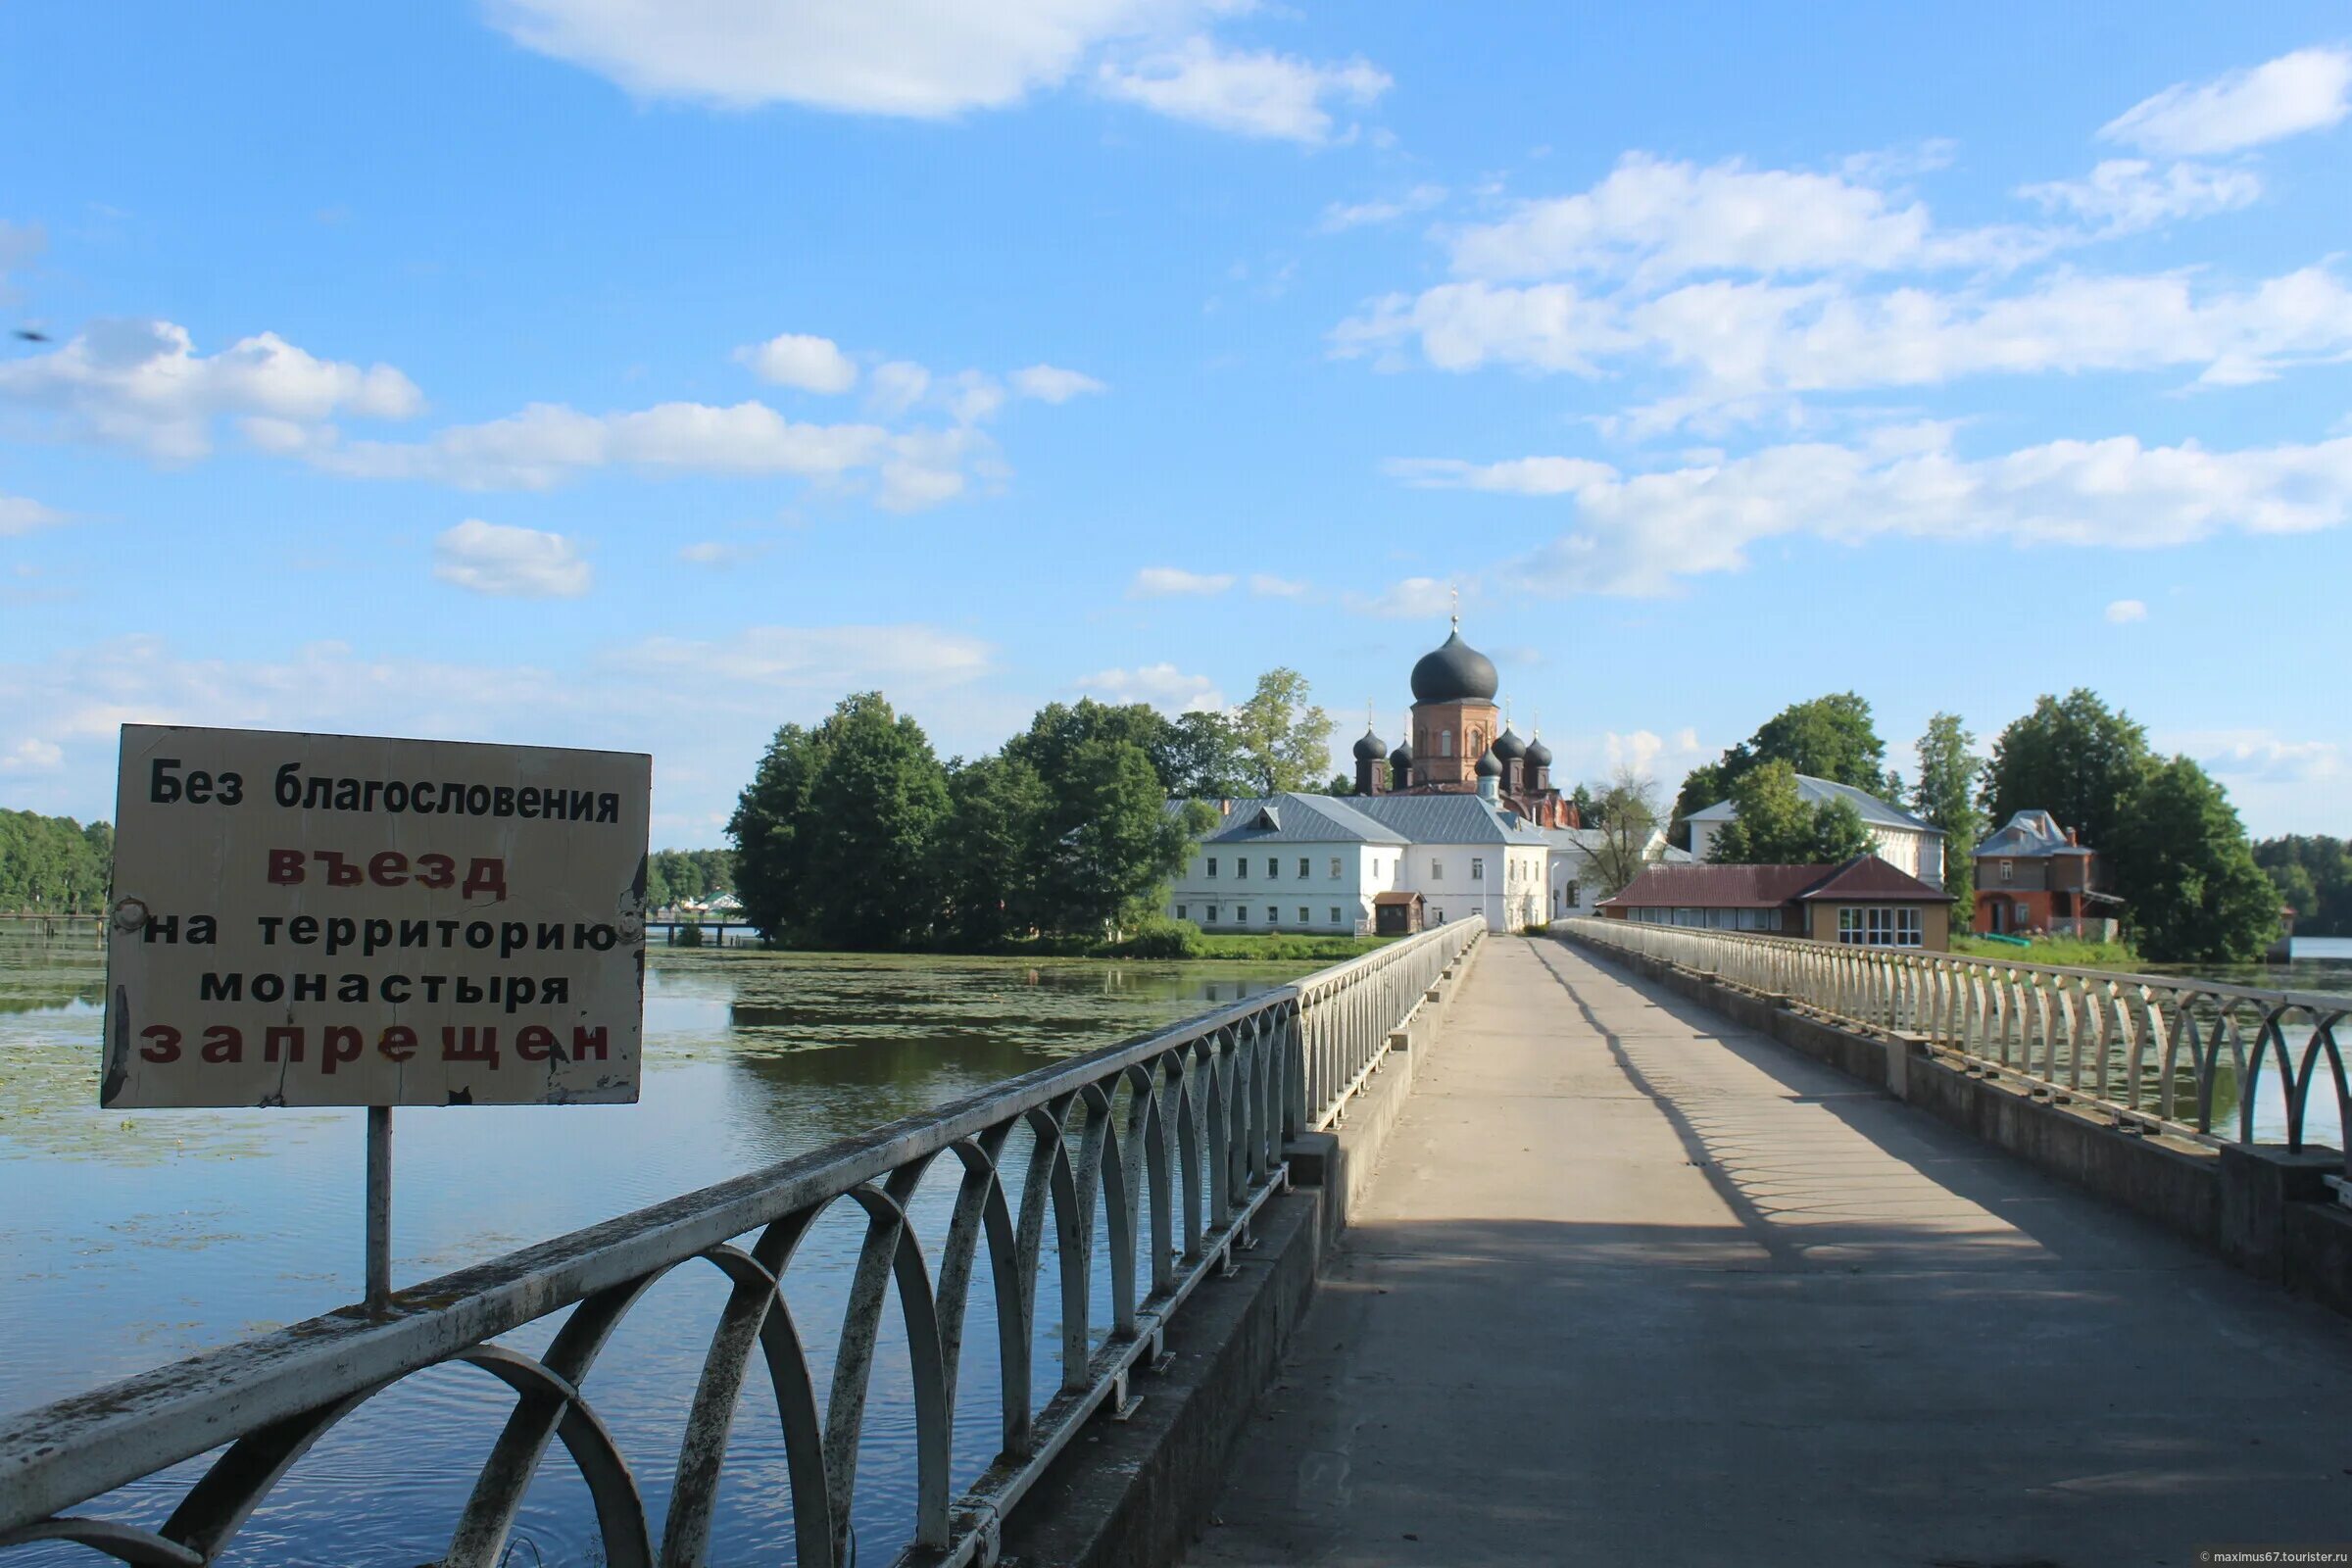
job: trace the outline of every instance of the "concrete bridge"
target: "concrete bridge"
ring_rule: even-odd
[[[342,1419],[420,1370],[467,1365],[512,1389],[515,1402],[453,1516],[444,1568],[504,1568],[523,1499],[546,1465],[577,1472],[612,1568],[761,1560],[906,1566],[1630,1563],[2048,1568],[2232,1561],[2215,1548],[2352,1545],[2352,1171],[2315,1137],[2352,1114],[2343,998],[1596,921],[1568,922],[1570,941],[1489,936],[1475,917],[637,1213],[0,1422],[0,1562],[45,1563],[67,1548],[172,1568],[237,1560],[239,1530],[280,1506],[278,1485]],[[729,1284],[715,1320],[647,1317],[640,1332],[709,1336],[675,1426],[622,1431],[601,1413],[656,1393],[598,1360],[664,1274],[714,1265]],[[785,1288],[801,1238],[830,1209],[865,1223],[827,1377]],[[775,1424],[787,1472],[747,1511],[728,1441],[738,1421]],[[889,1484],[859,1485],[869,1431],[910,1460]]]
[[[2352,1542],[2352,1334],[2341,1316],[2256,1280],[2190,1243],[1653,982],[1563,943],[1503,937],[1485,943],[1348,1214],[1348,1223],[1188,1564],[2195,1564],[2200,1545]]]

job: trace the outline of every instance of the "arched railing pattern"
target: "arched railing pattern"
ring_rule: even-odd
[[[1602,918],[1578,918],[1563,923],[1578,940],[1657,959],[1759,994],[1783,998],[1839,1020],[1925,1038],[1931,1046],[2107,1111],[2122,1125],[2183,1135],[2209,1143],[2254,1143],[2258,1108],[2266,1092],[2276,1095],[2288,1150],[2302,1150],[2314,1093],[2331,1097],[2339,1128],[2352,1126],[2352,1094],[2339,1038],[2352,1005],[2344,997],[2249,988],[2190,978],[2147,976],[1936,953],[1870,948]],[[2234,1089],[2235,1114],[2217,1129],[2217,1094],[2227,1084]]]
[[[915,1435],[912,1545],[924,1563],[993,1562],[1003,1519],[1097,1408],[1125,1403],[1132,1371],[1158,1358],[1164,1328],[1198,1286],[1230,1263],[1263,1202],[1285,1185],[1288,1138],[1335,1120],[1435,983],[1484,935],[1478,919],[1449,924],[1155,1033],[1038,1070],[935,1111],[403,1292],[381,1318],[349,1309],[214,1350],[0,1423],[0,1548],[71,1541],[122,1563],[191,1568],[218,1561],[282,1479],[338,1421],[424,1368],[468,1364],[505,1383],[515,1400],[458,1516],[446,1568],[498,1568],[528,1489],[553,1444],[561,1444],[592,1499],[604,1560],[613,1568],[691,1568],[709,1561],[729,1436],[740,1408],[772,1408],[786,1457],[796,1562],[832,1568],[855,1560],[851,1516],[876,1349],[898,1309]],[[658,1545],[638,1483],[589,1391],[599,1355],[654,1284],[697,1260],[716,1267],[729,1284],[689,1407]],[[842,1203],[865,1220],[824,1397],[782,1287],[798,1248],[819,1217]],[[952,1439],[969,1292],[986,1266],[1003,1394],[998,1457],[959,1497],[951,1487]],[[149,1528],[76,1509],[220,1448],[161,1527]],[[1059,1386],[1040,1406],[1031,1397],[1041,1270],[1051,1248],[1058,1279]],[[908,1215],[913,1194],[944,1155],[958,1183],[937,1260],[927,1257]],[[1099,1217],[1107,1250],[1109,1334],[1092,1337]],[[561,1324],[536,1357],[494,1341],[550,1319]],[[741,1403],[756,1365],[764,1370],[768,1401]],[[1006,1161],[1022,1163],[1016,1196]]]

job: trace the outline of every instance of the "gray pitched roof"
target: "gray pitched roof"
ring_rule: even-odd
[[[1822,805],[1841,799],[1851,805],[1866,823],[1901,828],[1941,837],[1943,832],[1919,817],[1901,809],[1857,787],[1799,773],[1796,778],[1798,796],[1809,805]],[[1728,799],[1690,813],[1686,821],[1731,821],[1737,816],[1733,801]]]
[[[1286,792],[1265,799],[1237,801],[1221,827],[1204,838],[1203,843],[1365,843],[1400,846],[1408,841],[1401,834],[1354,809],[1355,801],[1298,792]]]
[[[1474,794],[1434,794],[1351,798],[1347,805],[1402,835],[1402,841],[1445,844],[1496,843],[1548,846],[1544,830],[1506,813]]]
[[[2036,809],[2017,811],[2006,824],[1977,847],[1974,852],[1977,857],[2034,858],[2068,855],[2086,856],[2093,854],[2089,849],[2069,843],[2063,830],[2049,812]]]

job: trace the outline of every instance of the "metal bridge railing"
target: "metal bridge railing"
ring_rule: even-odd
[[[1260,1206],[1286,1183],[1286,1137],[1330,1122],[1430,984],[1484,934],[1475,920],[1456,922],[1164,1030],[1029,1073],[946,1107],[400,1293],[390,1313],[373,1319],[355,1307],[220,1348],[0,1422],[0,1548],[71,1541],[127,1564],[195,1566],[217,1561],[285,1475],[331,1428],[375,1396],[423,1368],[467,1363],[506,1383],[515,1401],[457,1521],[445,1568],[496,1568],[542,1457],[559,1442],[587,1485],[610,1568],[706,1562],[729,1434],[754,1365],[763,1368],[783,1441],[799,1563],[840,1565],[855,1555],[849,1524],[871,1371],[892,1296],[905,1323],[915,1448],[914,1539],[904,1557],[931,1565],[994,1560],[1001,1521],[1099,1405],[1124,1405],[1130,1370],[1158,1356],[1163,1327],[1209,1272],[1227,1266]],[[588,1393],[600,1353],[652,1285],[699,1258],[731,1282],[692,1397],[658,1550],[635,1475]],[[781,1286],[799,1245],[821,1213],[846,1200],[866,1221],[823,1403]],[[961,1497],[951,1494],[951,1426],[983,1240],[1003,1395],[999,1456]],[[214,1449],[221,1449],[158,1529],[73,1511]],[[1039,1273],[1050,1240],[1058,1277],[1059,1392],[1033,1408],[1031,1354],[1040,1322]],[[943,1155],[960,1175],[943,1249],[926,1258],[907,1216],[918,1184]],[[1110,1334],[1089,1348],[1098,1217],[1107,1238]],[[547,1350],[530,1356],[497,1339],[562,1315]],[[1004,1166],[1025,1166],[1016,1196]],[[1024,1126],[1026,1153],[1007,1151]]]
[[[2337,1132],[2352,1123],[2352,1093],[2337,1036],[2352,1004],[2345,997],[2248,988],[2189,978],[2148,976],[1960,956],[1833,944],[1602,918],[1564,921],[1573,936],[1600,947],[1639,954],[1868,1027],[1923,1037],[1935,1047],[2111,1112],[2120,1125],[2169,1132],[2209,1143],[2256,1143],[2256,1113],[2267,1074],[2281,1098],[2286,1148],[2302,1150],[2314,1089],[2333,1095]],[[2216,1098],[2226,1084],[2236,1096],[2234,1138],[2215,1132]]]

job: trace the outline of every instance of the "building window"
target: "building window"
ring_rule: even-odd
[[[1918,948],[1923,945],[1922,911],[1916,906],[1840,906],[1838,913],[1838,940],[1841,944],[1880,947]]]
[[[2014,861],[2007,859],[2002,859],[1999,863],[1999,880],[2004,883],[2012,882],[2014,875]]]
[[[1249,922],[1249,915],[1248,906],[1236,906],[1234,918],[1234,923],[1246,926]]]
[[[1249,862],[1247,857],[1236,857],[1236,879],[1247,879]]]
[[[1451,730],[1442,730],[1440,734],[1440,756],[1450,758],[1453,754],[1453,738]]]
[[[1298,921],[1302,926],[1311,923],[1310,909],[1301,906],[1298,910]]]
[[[1581,885],[1577,880],[1572,880],[1567,884],[1566,895],[1566,906],[1572,908],[1581,906]]]
[[[1299,880],[1307,880],[1310,875],[1310,863],[1308,858],[1301,857],[1298,861],[1298,876]]]
[[[1218,908],[1214,906],[1208,906],[1204,911],[1204,923],[1212,925],[1217,923],[1219,918]]]
[[[1329,860],[1329,879],[1337,880],[1341,878],[1343,874],[1342,866],[1343,862],[1341,858],[1335,857]]]
[[[1205,859],[1205,879],[1216,879],[1218,872],[1218,859],[1212,857]]]
[[[1279,858],[1269,857],[1267,860],[1267,876],[1270,881],[1279,878]]]
[[[1431,873],[1431,880],[1435,882],[1442,881],[1444,874],[1442,858],[1433,858],[1430,863]]]
[[[1333,906],[1330,910],[1330,923],[1337,925],[1344,924],[1342,908]]]
[[[1174,917],[1180,921],[1188,918],[1187,906],[1178,903],[1174,909]]]
[[[1472,881],[1482,881],[1484,877],[1484,862],[1483,858],[1473,857],[1470,862],[1470,873]]]

